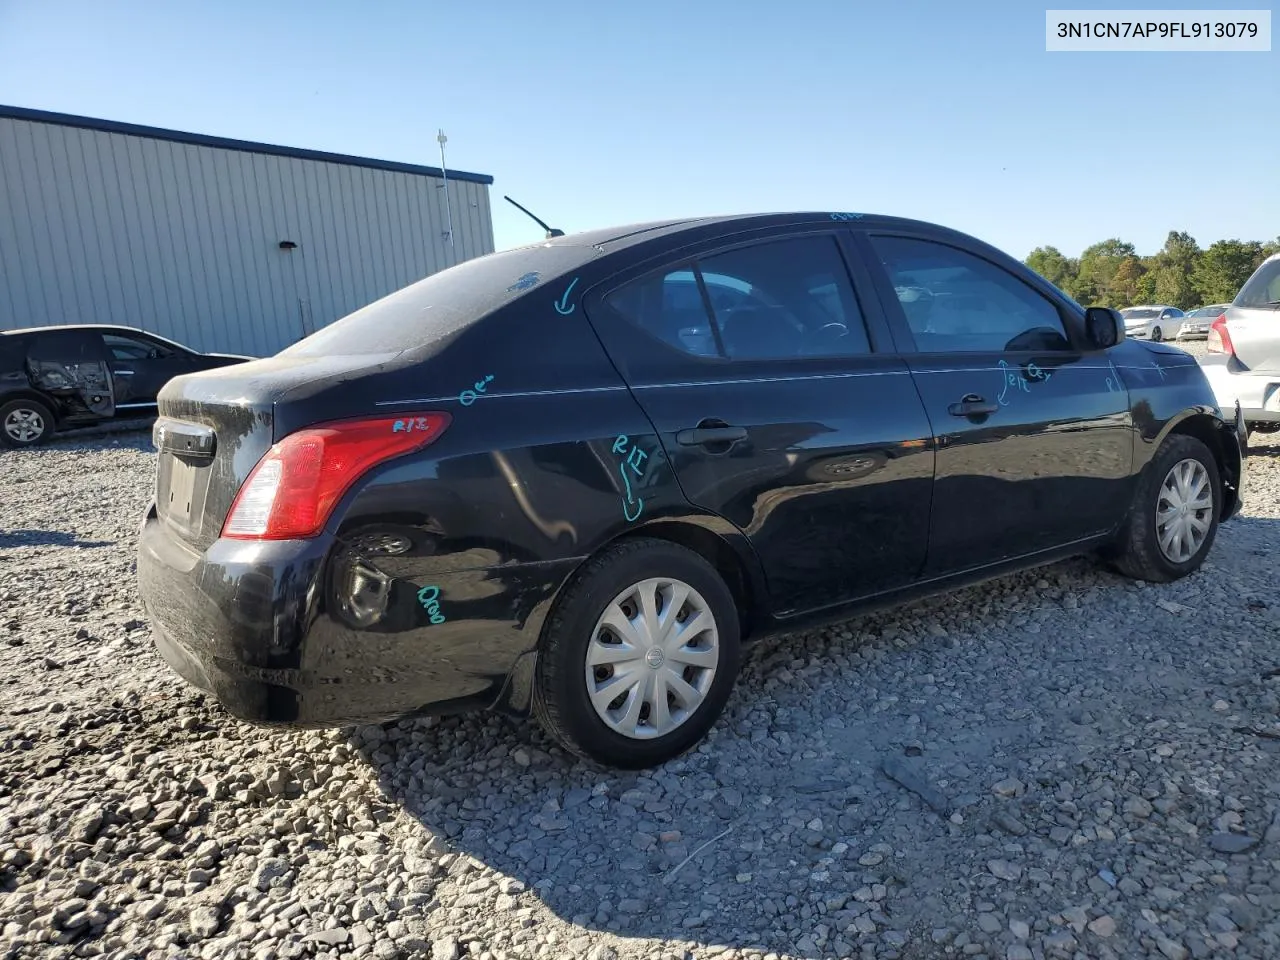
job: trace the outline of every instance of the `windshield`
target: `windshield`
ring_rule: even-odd
[[[1121,314],[1124,319],[1149,319],[1159,316],[1159,310],[1148,308],[1131,308],[1121,311]]]
[[[594,247],[559,243],[541,243],[475,258],[432,275],[353,312],[279,352],[281,356],[312,356],[396,354],[440,340],[527,292],[539,290],[546,303],[547,320],[555,319],[552,303],[564,293],[561,278],[597,255]]]
[[[1263,263],[1242,288],[1232,305],[1233,307],[1253,308],[1275,306],[1280,302],[1280,259],[1272,259]]]

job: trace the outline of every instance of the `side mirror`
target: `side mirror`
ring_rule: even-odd
[[[1107,349],[1115,346],[1125,339],[1125,327],[1123,318],[1115,309],[1095,306],[1086,308],[1085,320],[1087,337],[1091,346],[1097,349]]]

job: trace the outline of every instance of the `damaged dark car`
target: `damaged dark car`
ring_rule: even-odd
[[[57,430],[90,425],[118,417],[144,416],[155,411],[158,391],[175,376],[247,361],[251,357],[200,353],[159,336],[132,327],[105,325],[67,325],[0,331],[0,444],[10,447],[32,447],[45,441]]]

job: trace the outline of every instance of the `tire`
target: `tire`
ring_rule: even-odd
[[[39,401],[24,398],[4,403],[0,408],[0,444],[14,448],[32,447],[44,442],[53,434],[55,422],[53,414],[47,405]]]
[[[1112,562],[1121,573],[1136,579],[1157,583],[1170,582],[1186,576],[1199,568],[1210,551],[1216,537],[1222,501],[1222,487],[1217,462],[1206,445],[1193,437],[1175,434],[1167,438],[1139,481],[1125,526],[1118,540]],[[1177,549],[1166,552],[1159,532],[1157,515],[1162,501],[1172,505],[1171,495],[1177,491],[1174,469],[1184,470],[1194,478],[1197,468],[1187,464],[1199,465],[1207,482],[1210,500],[1208,507],[1189,511],[1187,515],[1209,524],[1187,556],[1180,556]],[[1193,496],[1192,503],[1199,502],[1203,495],[1196,493],[1198,483],[1189,484]],[[1180,538],[1174,538],[1173,548],[1192,546]],[[1166,494],[1165,483],[1174,483],[1175,490]],[[1169,522],[1178,523],[1175,515]]]
[[[635,770],[655,766],[680,755],[702,740],[724,709],[739,669],[741,643],[739,618],[734,597],[717,571],[697,553],[666,541],[645,538],[619,542],[585,564],[565,590],[545,628],[534,676],[533,713],[547,733],[575,755],[609,766]],[[669,614],[687,625],[682,643],[646,646],[649,637],[635,591],[645,591],[668,604],[657,610],[659,621],[674,601],[668,593],[675,583],[691,589],[687,601]],[[631,652],[625,651],[620,629],[616,633],[602,621],[609,609],[633,621],[629,629]],[[593,703],[589,687],[599,693],[613,680],[620,695],[598,707]],[[662,700],[667,714],[658,713],[656,684],[669,692]],[[688,632],[700,615],[708,617],[707,627]],[[597,661],[589,674],[588,655]],[[671,724],[666,733],[659,732],[665,720]]]
[[[1152,329],[1151,336],[1151,340],[1154,342],[1162,342],[1163,336],[1161,328],[1157,326]]]

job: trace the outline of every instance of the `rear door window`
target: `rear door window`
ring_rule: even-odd
[[[934,241],[898,236],[872,236],[871,242],[887,274],[920,352],[992,352],[1072,349],[1060,312],[1053,303],[1009,271],[964,250]]]
[[[657,340],[693,356],[734,360],[771,360],[792,358],[859,356],[871,351],[862,311],[835,237],[827,235],[775,239],[714,254],[632,281],[607,296],[607,305]]]

